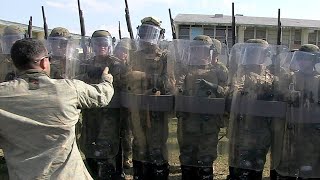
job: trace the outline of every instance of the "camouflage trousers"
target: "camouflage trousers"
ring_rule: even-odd
[[[83,151],[86,158],[96,159],[100,159],[106,161],[110,165],[112,165],[116,170],[116,157],[118,153],[119,149],[120,139],[120,109],[102,108],[97,108],[95,109],[91,109],[83,110],[82,115],[83,120],[82,124],[81,146]]]
[[[133,142],[132,146],[133,156],[133,160],[161,165],[168,162],[168,156],[167,147],[166,143],[168,138],[168,113],[164,112],[138,111],[140,110],[130,110],[130,118],[133,136]]]
[[[178,141],[180,149],[180,161],[181,165],[190,166],[212,166],[213,162],[217,157],[217,151],[218,137],[221,125],[221,118],[218,116],[207,115],[184,113],[178,113],[178,127],[177,131],[178,135]]]
[[[231,115],[229,127],[229,166],[237,168],[260,171],[264,170],[264,165],[266,161],[266,156],[268,152],[271,145],[272,135],[272,122],[271,118],[258,117],[239,115]]]

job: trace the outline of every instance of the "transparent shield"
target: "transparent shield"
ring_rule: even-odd
[[[292,59],[291,63],[296,62],[298,69],[293,74],[288,88],[289,90],[288,95],[287,93],[288,102],[286,119],[282,138],[283,140],[282,145],[277,152],[277,166],[275,166],[276,171],[281,175],[286,176],[297,177],[305,179],[312,178],[320,178],[319,153],[319,123],[320,125],[319,119],[320,111],[318,101],[319,103],[319,76],[317,72],[311,68],[310,72],[306,73],[306,64],[301,63],[308,63],[300,61],[314,61],[314,56],[307,53],[296,52]]]
[[[167,171],[168,159],[168,133],[169,129],[168,125],[173,109],[173,92],[175,81],[174,76],[173,55],[169,55],[172,52],[164,51],[157,47],[158,48],[149,48],[154,50],[152,51],[138,50],[133,52],[130,56],[129,64],[130,70],[125,76],[126,82],[121,95],[121,102],[123,107],[128,109],[129,113],[129,118],[131,123],[133,136],[133,143],[132,147],[133,151],[133,161],[148,162],[160,168],[161,167]]]
[[[146,42],[152,44],[158,44],[160,36],[161,28],[153,25],[143,24],[142,25],[138,27],[137,32],[137,38],[138,42]]]
[[[106,37],[92,37],[90,41],[90,44],[91,50],[94,56],[101,56],[112,55],[113,51],[113,44],[112,37],[110,36]]]
[[[4,35],[3,37],[2,35],[1,41],[2,53],[5,54],[10,54],[10,51],[12,46],[16,41],[24,38],[24,35]]]
[[[319,55],[318,53],[314,53],[299,51],[295,51],[292,56],[290,64],[290,70],[293,71],[299,71],[303,73],[309,73],[315,71],[315,64],[319,62]]]
[[[232,55],[238,63],[237,70],[232,80],[230,92],[232,93],[229,124],[229,166],[239,168],[260,171],[262,171],[266,162],[266,156],[270,149],[281,145],[281,141],[274,144],[274,134],[281,130],[273,128],[283,125],[286,113],[286,104],[284,96],[287,92],[288,79],[282,78],[287,76],[281,76],[280,65],[288,50],[284,46],[264,45],[262,49],[261,45],[254,46],[253,44],[237,44],[231,49]],[[240,55],[240,58],[235,57]]]
[[[225,143],[218,145],[220,136],[221,128],[225,128],[225,119],[223,115],[225,111],[226,79],[219,79],[223,76],[227,76],[228,72],[224,72],[225,74],[221,74],[210,66],[213,48],[210,46],[199,46],[198,41],[191,41],[188,43],[177,42],[177,52],[175,53],[177,57],[182,57],[183,65],[175,67],[177,71],[182,72],[179,84],[176,84],[175,109],[178,121],[177,125],[178,129],[179,157],[179,162],[182,167],[193,167],[208,168],[212,167],[214,162],[218,156],[218,150],[221,154],[225,152],[221,147],[226,148]],[[202,61],[204,57],[209,58],[208,60]]]

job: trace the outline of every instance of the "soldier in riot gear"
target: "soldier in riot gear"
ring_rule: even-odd
[[[259,39],[251,39],[244,43],[236,44],[231,50],[234,60],[237,73],[233,77],[229,77],[233,80],[230,90],[230,95],[232,95],[232,100],[230,112],[229,127],[229,174],[228,179],[233,180],[262,180],[262,173],[266,159],[266,156],[272,143],[273,134],[276,129],[273,124],[275,121],[285,117],[285,112],[286,104],[283,98],[283,93],[279,86],[279,79],[276,73],[271,73],[268,68],[273,62],[280,61],[281,57],[285,57],[283,54],[287,53],[287,49],[280,46],[269,45],[266,41]]]
[[[140,180],[155,179],[168,179],[169,171],[167,148],[166,144],[168,136],[168,111],[173,111],[173,99],[172,92],[174,80],[172,74],[168,72],[168,66],[172,62],[168,60],[167,52],[160,49],[158,45],[160,38],[164,35],[164,30],[160,26],[161,22],[153,17],[147,17],[141,20],[142,24],[138,27],[137,34],[137,50],[130,54],[130,58],[129,65],[132,70],[128,75],[126,102],[133,102],[134,105],[127,104],[123,105],[128,107],[130,116],[133,136],[133,161],[134,179]]]
[[[83,119],[82,138],[83,150],[86,157],[86,162],[93,176],[99,179],[117,180],[123,178],[121,174],[122,170],[117,169],[116,162],[116,157],[119,151],[120,135],[120,106],[119,95],[115,94],[111,102],[107,108],[102,108],[83,110]],[[93,84],[99,83],[98,76],[101,76],[102,71],[105,67],[109,67],[110,73],[114,78],[114,88],[116,92],[119,92],[121,88],[121,84],[120,80],[122,73],[124,73],[124,67],[120,62],[120,60],[112,55],[113,49],[111,34],[105,30],[96,30],[92,35],[90,42],[91,48],[93,52],[93,58],[85,61],[81,66],[87,72],[86,76],[81,77],[86,83]]]
[[[226,78],[228,73],[226,69],[221,70],[218,66],[217,61],[218,54],[220,53],[221,47],[220,42],[215,40],[215,44],[209,36],[203,35],[199,35],[194,38],[194,41],[190,42],[187,61],[187,72],[183,80],[183,84],[180,86],[179,91],[176,97],[176,108],[178,120],[178,141],[180,149],[180,160],[183,180],[191,180],[195,179],[200,180],[213,180],[213,163],[217,156],[217,152],[218,136],[220,129],[223,125],[222,116],[224,112],[224,101],[226,84],[227,80]],[[198,104],[195,104],[200,101],[204,103]],[[206,112],[205,107],[210,107]],[[192,100],[188,101],[187,98]]]
[[[50,77],[55,79],[59,79],[66,78],[65,76],[66,70],[67,47],[71,37],[69,32],[66,28],[60,27],[55,27],[51,32],[48,38],[47,42],[48,50],[51,56],[51,72]]]
[[[16,74],[16,70],[11,60],[10,53],[11,48],[15,41],[19,40],[24,38],[25,32],[21,27],[13,25],[8,25],[10,26],[5,27],[3,32],[1,46],[2,44],[2,53],[0,59],[0,82],[12,80],[15,76]]]
[[[128,112],[126,108],[122,108],[121,114],[121,118],[120,131],[121,140],[120,144],[122,152],[119,151],[120,155],[119,159],[117,163],[123,165],[123,168],[129,169],[131,167],[132,163],[132,162],[129,157],[132,156],[132,135],[129,118],[128,117]],[[127,38],[122,38],[116,46],[115,45],[114,51],[114,55],[120,60],[122,64],[126,65],[128,63],[130,52],[132,49],[132,43],[131,39]]]
[[[319,47],[312,44],[303,44],[299,50],[294,52],[290,64],[290,69],[293,73],[290,84],[287,88],[289,92],[287,97],[288,103],[286,120],[283,132],[280,137],[283,137],[281,145],[277,147],[279,150],[274,163],[275,170],[277,173],[277,179],[281,180],[306,179],[320,179],[320,174],[319,147],[320,143],[319,138],[319,129],[320,125],[319,121],[320,83],[319,69],[316,68],[319,62]]]

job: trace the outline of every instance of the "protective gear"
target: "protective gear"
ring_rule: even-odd
[[[138,26],[137,31],[137,37],[136,39],[138,40],[140,49],[142,49],[141,45],[145,43],[149,43],[152,45],[158,45],[160,39],[164,36],[165,30],[160,27],[161,23],[162,22],[158,20],[154,17],[146,17],[141,20],[141,26]]]
[[[271,145],[277,146],[280,144],[274,144],[275,137],[273,133],[279,133],[273,126],[286,117],[286,105],[283,96],[287,92],[283,89],[280,89],[281,79],[279,80],[279,74],[271,73],[267,66],[272,65],[280,69],[280,63],[272,63],[275,62],[281,62],[288,52],[287,48],[280,46],[268,45],[264,40],[250,40],[249,43],[239,43],[233,46],[231,56],[236,57],[237,72],[233,75],[231,84],[230,95],[232,94],[232,101],[230,109],[229,127],[228,131],[229,141],[229,161],[230,177],[233,179],[261,179],[267,154]]]
[[[314,67],[318,60],[317,54],[320,50],[316,46],[307,44],[302,46],[299,50],[294,53],[291,62],[290,67],[297,67],[297,70],[293,72],[288,88],[287,98],[288,103],[286,120],[284,126],[281,136],[283,140],[277,150],[277,155],[274,159],[275,169],[278,175],[279,179],[291,179],[295,178],[300,179],[319,179],[320,177],[319,152],[319,147],[320,143],[319,138],[319,131],[320,127],[319,120],[320,84],[320,78],[319,74]]]
[[[113,42],[111,34],[108,31],[104,30],[96,30],[92,35],[92,37],[90,41],[90,44],[93,51],[93,56],[103,56],[112,55],[113,51]]]
[[[188,43],[178,42],[183,40],[173,40],[173,46],[168,49],[176,49],[175,55],[180,58],[182,65],[178,66],[186,69],[181,71],[185,72],[178,85],[179,89],[175,97],[175,105],[178,121],[178,141],[180,149],[180,156],[179,156],[182,172],[183,179],[213,179],[213,172],[212,165],[217,156],[218,135],[222,124],[222,115],[224,112],[224,97],[225,93],[224,89],[227,79],[221,79],[219,78],[226,75],[219,74],[223,71],[218,71],[210,66],[211,60],[211,52],[214,47],[211,38],[207,36],[201,35]],[[220,87],[221,91],[216,90]]]
[[[63,37],[67,39],[71,38],[69,31],[65,28],[61,27],[57,27],[53,29],[50,34],[49,37]]]
[[[13,25],[9,25],[4,28],[4,30],[1,43],[2,49],[3,54],[10,54],[10,52],[11,48],[15,41],[19,40],[24,38],[24,31],[21,27]]]
[[[156,46],[149,44],[145,44],[145,49],[139,49],[131,54],[128,63],[132,70],[126,75],[127,83],[121,98],[123,107],[128,108],[129,113],[129,117],[132,125],[133,141],[132,149],[133,153],[133,158],[134,178],[147,177],[146,179],[168,179],[168,155],[167,149],[168,127],[168,112],[173,111],[173,97],[172,93],[174,85],[172,80],[173,78],[173,69],[171,69],[173,62],[169,57],[168,52],[163,51]],[[141,170],[141,162],[143,165]]]
[[[11,48],[12,46],[16,41],[24,38],[24,31],[20,26],[10,25],[4,28],[3,36],[1,38],[1,42],[0,42],[2,50],[2,52],[0,55],[0,83],[5,81],[9,81],[14,79],[16,76],[16,69],[14,65],[11,60],[10,53]]]

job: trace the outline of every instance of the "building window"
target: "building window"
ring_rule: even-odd
[[[317,43],[318,47],[320,44],[320,40],[319,35],[320,37],[320,31],[318,29],[316,32],[318,37],[317,39]]]
[[[216,32],[215,39],[216,39],[220,41],[221,41],[221,43],[225,42],[226,36],[226,30],[227,32],[226,28],[228,27],[224,26],[216,26]]]
[[[294,45],[301,45],[301,30],[295,30],[294,39]]]
[[[258,27],[260,28],[256,28],[256,38],[258,39],[262,39],[266,40],[266,28],[262,28]]]
[[[204,27],[204,35],[211,36],[209,37],[214,38],[214,27]]]
[[[254,37],[254,27],[246,27],[245,31],[244,32],[244,42],[245,42],[249,39],[253,39]]]
[[[191,29],[191,39],[195,39],[193,38],[199,35],[203,35],[204,31],[203,33],[203,27],[201,26],[192,26]]]
[[[309,33],[308,38],[308,42],[309,44],[313,44],[316,45],[317,43],[317,31],[313,31],[315,32]]]
[[[189,26],[181,25],[183,26],[179,26],[179,39],[190,39],[190,26]]]
[[[291,37],[290,34],[290,29],[282,29],[282,35],[281,44],[283,45],[287,45],[285,46],[290,47],[291,38],[289,37]]]

